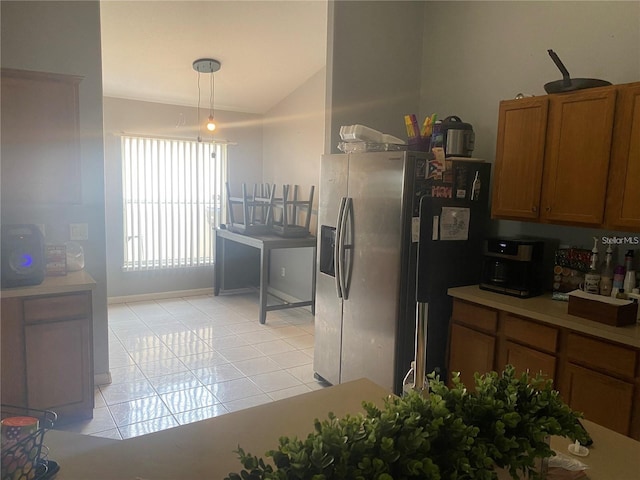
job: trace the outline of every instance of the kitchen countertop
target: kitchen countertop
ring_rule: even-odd
[[[447,293],[453,297],[540,321],[541,322],[587,334],[633,347],[640,348],[640,324],[617,327],[567,314],[568,303],[552,299],[550,294],[524,299],[483,290],[476,285],[450,288]]]
[[[57,276],[47,276],[41,284],[27,286],[8,288],[0,290],[0,298],[10,298],[65,293],[83,290],[94,290],[96,286],[95,280],[84,270],[70,272],[65,275]]]
[[[174,480],[186,478],[220,480],[231,472],[240,472],[241,465],[234,452],[240,444],[246,452],[261,456],[268,450],[277,447],[281,435],[296,435],[303,440],[312,431],[314,418],[325,419],[331,410],[339,417],[362,410],[361,402],[366,400],[382,406],[388,391],[366,379],[358,380],[182,426],[126,440],[113,440],[54,430],[47,432],[43,440],[49,449],[49,458],[57,462],[61,468],[55,480]],[[640,469],[640,443],[587,421],[582,422],[594,440],[589,456],[580,460],[589,465],[588,478],[592,480],[637,480]],[[557,451],[566,453],[570,440],[553,437],[550,445]],[[502,471],[499,479],[511,478]]]

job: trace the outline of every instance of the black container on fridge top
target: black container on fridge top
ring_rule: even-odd
[[[471,157],[474,147],[475,139],[475,135],[471,124],[465,123],[457,116],[449,116],[442,121],[441,128],[443,138],[445,153],[446,157],[456,156],[457,157]]]

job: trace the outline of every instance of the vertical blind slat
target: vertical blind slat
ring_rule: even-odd
[[[226,179],[219,176],[226,174],[226,148],[205,143],[123,136],[121,140],[123,200],[123,253],[125,270],[143,270],[208,265],[213,264],[213,228],[220,225],[221,205],[225,199],[220,190]]]

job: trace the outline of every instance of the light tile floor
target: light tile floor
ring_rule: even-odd
[[[96,386],[94,416],[92,420],[60,425],[59,429],[115,439],[129,438],[216,416],[310,391],[325,386],[314,379],[312,366],[314,331],[313,317],[307,309],[299,308],[269,312],[264,326],[258,322],[258,296],[254,293],[232,295],[188,297],[110,305],[108,311],[111,384]]]

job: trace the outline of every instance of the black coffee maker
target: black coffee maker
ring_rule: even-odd
[[[539,240],[533,240],[513,238],[489,238],[485,239],[480,288],[508,295],[525,298],[541,295],[543,291],[544,278],[543,259],[544,242]]]

